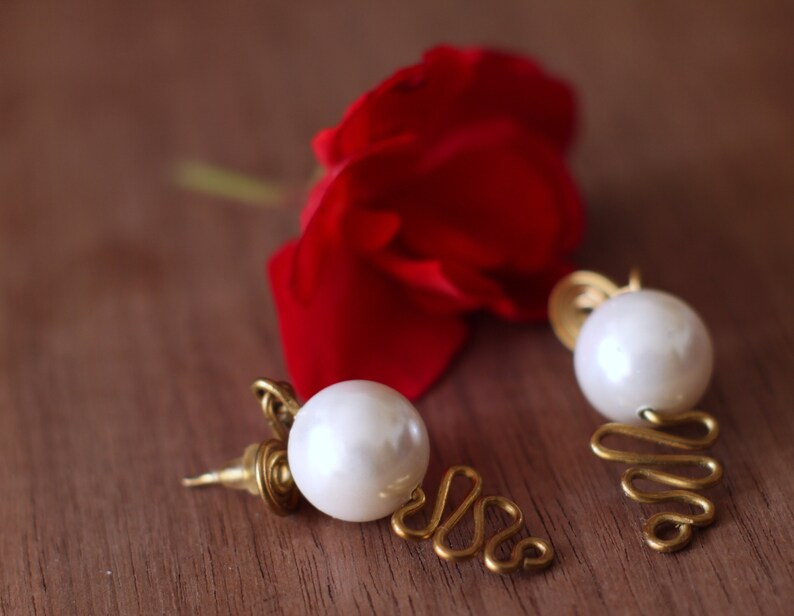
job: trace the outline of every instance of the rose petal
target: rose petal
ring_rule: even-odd
[[[546,141],[526,132],[523,128],[504,119],[492,120],[468,126],[423,152],[418,167],[404,171],[408,179],[382,197],[376,206],[401,216],[400,231],[392,252],[412,256],[419,260],[434,260],[479,272],[492,272],[504,269],[532,274],[565,257],[582,235],[584,209],[559,152]]]
[[[328,253],[324,270],[307,302],[300,301],[293,292],[290,281],[295,263],[296,242],[291,242],[280,249],[269,262],[269,275],[278,315],[287,367],[297,391],[306,398],[332,383],[352,379],[367,379],[387,384],[412,399],[417,398],[438,378],[468,335],[465,320],[455,316],[429,314],[414,304],[400,285],[344,248]]]
[[[478,121],[490,117],[505,117],[521,124],[536,135],[544,137],[563,152],[570,146],[576,129],[576,101],[572,90],[566,83],[542,70],[538,65],[524,57],[493,50],[474,49],[465,51],[475,64],[474,74],[465,92],[456,103],[455,108],[458,114],[449,117],[450,124],[457,125]]]
[[[444,115],[471,78],[470,70],[458,55],[451,54],[429,65],[422,63],[401,69],[371,91],[364,94],[350,106],[336,127],[320,131],[313,141],[315,154],[320,162],[327,166],[331,166],[382,140],[390,139],[406,133],[418,133],[430,127],[442,125]]]
[[[384,185],[394,182],[395,172],[401,166],[393,164],[394,158],[404,156],[403,151],[414,144],[415,137],[407,134],[390,140],[381,142],[332,168],[313,188],[301,219],[303,234],[295,257],[298,262],[294,275],[290,281],[299,297],[305,298],[310,295],[317,279],[322,273],[329,254],[349,243],[346,233],[351,232],[358,238],[360,250],[371,250],[390,239],[399,227],[399,219],[391,215],[378,215],[374,220],[379,220],[374,238],[367,239],[357,225],[353,213],[363,209],[371,202],[377,202]]]
[[[498,300],[509,301],[508,297],[503,293],[499,284],[468,268],[463,268],[450,263],[444,264],[436,260],[412,260],[389,253],[379,253],[373,260],[381,269],[404,284],[406,293],[410,294],[424,309],[434,313],[449,313],[454,314],[486,308]]]
[[[320,206],[316,220],[310,221],[298,251],[298,264],[293,282],[299,297],[308,297],[330,254],[342,247],[364,255],[386,273],[401,282],[415,302],[429,312],[453,314],[485,308],[511,319],[531,318],[545,301],[545,283],[537,285],[535,279],[545,280],[543,271],[557,271],[581,235],[584,220],[581,202],[557,148],[502,117],[469,125],[429,147],[416,138],[387,141],[336,167],[312,198]],[[515,292],[521,281],[541,299],[530,302],[531,293]],[[502,288],[502,279],[510,282],[510,290]]]
[[[440,46],[426,52],[421,63],[400,70],[352,104],[337,127],[321,131],[314,140],[315,153],[322,163],[330,166],[381,140],[409,132],[429,137],[441,134],[452,128],[493,117],[505,117],[521,123],[529,130],[547,139],[559,149],[564,150],[570,145],[575,129],[576,102],[572,91],[566,83],[546,73],[535,63],[523,57],[493,50],[479,49],[459,49],[448,46]]]
[[[344,233],[348,245],[361,252],[372,252],[384,247],[395,237],[399,230],[401,223],[399,215],[393,212],[385,211],[374,211],[363,209],[359,209],[350,212],[343,222],[345,228]]]
[[[517,275],[503,274],[497,277],[507,298],[502,301],[498,301],[491,305],[490,309],[498,316],[513,321],[538,321],[547,319],[547,310],[548,298],[552,289],[558,280],[573,270],[572,264],[565,262],[560,262],[555,264],[551,264],[546,270],[530,275],[523,273]]]

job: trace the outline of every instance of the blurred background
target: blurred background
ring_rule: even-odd
[[[675,2],[645,6],[630,2],[564,3],[552,10],[540,3],[496,2],[488,9],[469,2],[395,3],[159,3],[7,2],[3,4],[0,42],[2,91],[4,226],[68,235],[85,244],[93,225],[109,224],[123,242],[138,226],[158,221],[145,231],[152,247],[166,244],[181,249],[173,225],[200,225],[217,205],[174,190],[171,174],[176,162],[194,159],[301,186],[315,169],[308,142],[318,129],[334,124],[351,101],[399,66],[416,61],[423,49],[442,41],[463,44],[489,44],[528,53],[576,85],[581,99],[583,125],[572,165],[593,212],[592,242],[610,227],[628,249],[608,265],[620,267],[635,254],[634,242],[697,242],[684,228],[674,235],[663,233],[668,209],[683,208],[697,216],[704,195],[676,195],[676,186],[696,177],[729,194],[747,189],[742,177],[755,173],[748,196],[737,207],[756,207],[755,227],[734,230],[738,242],[767,228],[780,228],[780,182],[785,182],[791,158],[767,154],[790,151],[792,94],[790,66],[784,62],[791,54],[791,7],[785,2],[727,3],[718,7]],[[220,219],[247,217],[260,254],[269,254],[268,232],[252,212],[229,207]],[[652,207],[663,204],[655,221],[662,229],[631,228],[630,209]],[[296,226],[294,212],[267,214],[267,227]],[[599,216],[607,208],[615,215]]]

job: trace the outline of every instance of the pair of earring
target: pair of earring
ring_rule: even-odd
[[[218,484],[259,494],[272,511],[283,516],[296,508],[301,494],[320,511],[344,521],[367,522],[390,516],[392,531],[404,540],[430,540],[438,557],[455,562],[481,554],[487,569],[500,574],[546,568],[555,556],[547,540],[531,536],[517,542],[506,560],[496,556],[500,546],[522,531],[523,515],[517,504],[503,496],[482,496],[483,478],[470,466],[453,466],[443,476],[428,524],[422,529],[411,528],[405,521],[423,508],[427,499],[421,486],[429,461],[429,440],[422,418],[410,402],[390,387],[369,381],[347,381],[325,388],[300,406],[290,385],[260,378],[251,387],[275,436],[246,448],[244,454],[218,470],[182,480],[189,487]],[[608,279],[592,272],[575,272],[559,282],[550,296],[549,315],[555,334],[574,354],[575,374],[586,398],[602,414],[621,423],[603,424],[591,438],[591,448],[599,458],[635,465],[624,472],[621,487],[630,498],[641,503],[679,502],[702,509],[701,514],[657,513],[646,521],[642,535],[651,548],[665,553],[684,548],[692,538],[692,527],[709,525],[715,516],[713,503],[693,491],[718,483],[723,471],[718,461],[704,455],[632,453],[608,448],[601,442],[610,435],[622,435],[690,451],[709,447],[719,435],[716,419],[692,408],[704,392],[712,372],[712,349],[709,335],[701,319],[686,303],[667,293],[641,289],[638,273],[632,273],[628,287],[620,288]],[[474,528],[472,541],[465,548],[453,549],[447,537],[471,509]],[[484,514],[490,506],[505,511],[513,520],[507,527],[486,539]],[[452,483],[458,477],[468,478],[471,487],[462,502],[443,520]],[[707,477],[695,479],[650,468],[658,465],[699,466],[708,469]],[[659,430],[693,422],[706,428],[705,437],[687,438]],[[635,479],[648,480],[674,489],[647,492],[635,486]],[[676,530],[672,537],[663,537],[665,527]]]

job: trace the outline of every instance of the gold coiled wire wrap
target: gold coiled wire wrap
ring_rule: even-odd
[[[251,390],[259,401],[265,418],[279,441],[286,443],[290,429],[296,416],[301,408],[291,384],[284,382],[279,382],[264,378],[259,378],[251,386]]]
[[[267,379],[259,379],[250,387],[260,403],[264,415],[276,437],[257,444],[248,445],[241,457],[230,461],[219,470],[212,470],[197,476],[183,479],[182,484],[187,487],[197,487],[220,484],[230,488],[247,490],[251,494],[259,494],[268,507],[278,515],[284,516],[297,507],[300,495],[290,472],[287,459],[287,442],[289,430],[300,407],[292,388],[288,383],[274,381]]]
[[[297,507],[300,495],[290,472],[287,459],[287,442],[289,430],[300,407],[292,387],[289,383],[260,378],[251,385],[252,391],[259,401],[263,412],[276,437],[261,443],[258,448],[255,466],[255,478],[260,496],[272,511],[278,515],[286,515]]]
[[[630,271],[628,284],[621,288],[613,281],[599,273],[588,271],[576,271],[561,279],[554,287],[549,297],[548,308],[549,319],[553,330],[559,341],[572,352],[575,346],[576,340],[585,320],[594,309],[607,300],[617,295],[641,289],[641,275],[636,267]]]
[[[297,507],[300,495],[290,472],[287,460],[287,451],[284,443],[275,439],[271,439],[260,444],[258,448],[255,468],[255,478],[259,493],[263,500],[275,514],[285,516]]]
[[[704,527],[712,523],[716,514],[712,501],[692,491],[708,488],[717,484],[722,479],[723,467],[717,460],[706,455],[649,453],[622,451],[606,447],[602,441],[609,436],[623,436],[690,451],[703,450],[713,445],[719,434],[719,425],[714,417],[702,411],[694,411],[665,415],[649,410],[640,412],[641,417],[651,423],[655,427],[646,427],[615,423],[608,423],[598,428],[591,438],[591,449],[600,459],[634,465],[623,472],[621,483],[624,493],[634,501],[642,503],[660,503],[677,502],[700,509],[702,513],[688,514],[673,512],[657,512],[645,522],[643,529],[643,540],[654,550],[667,553],[679,550],[687,546],[692,539],[692,527]],[[704,437],[689,438],[664,432],[657,429],[680,426],[693,423],[706,429]],[[701,467],[709,472],[705,477],[692,478],[650,468],[646,466]],[[671,490],[645,491],[635,487],[635,480],[644,480],[675,488]],[[664,528],[674,528],[678,531],[673,537],[665,539],[658,532]]]
[[[426,503],[426,494],[420,486],[415,489],[410,500],[392,515],[391,524],[394,533],[405,540],[418,541],[432,538],[433,550],[440,558],[454,562],[473,558],[482,551],[484,564],[490,571],[500,574],[509,574],[519,569],[536,570],[549,566],[554,558],[553,548],[547,541],[534,537],[525,538],[515,544],[507,560],[500,560],[496,554],[499,546],[520,532],[523,526],[523,514],[517,505],[508,498],[500,496],[482,496],[482,479],[480,474],[472,467],[457,465],[447,470],[442,479],[428,525],[420,529],[413,529],[407,526],[405,519],[419,512]],[[473,509],[474,532],[471,542],[465,548],[453,549],[447,542],[448,536],[470,509]],[[488,507],[500,508],[512,517],[512,522],[505,528],[485,541],[485,512]],[[466,497],[442,522],[453,480],[459,475],[471,479],[471,487]]]

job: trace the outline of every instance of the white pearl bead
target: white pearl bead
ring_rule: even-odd
[[[308,400],[296,416],[288,439],[288,460],[292,475],[299,490],[313,506],[332,517],[347,521],[363,522],[379,519],[391,514],[409,500],[414,489],[421,483],[429,462],[429,439],[422,418],[410,402],[396,391],[384,385],[369,381],[358,380],[338,383],[324,389]]]
[[[615,296],[597,307],[584,323],[577,339],[574,354],[575,373],[580,387],[591,404],[609,419],[625,423],[642,423],[637,413],[645,408],[664,413],[691,410],[704,393],[711,377],[713,362],[712,343],[706,327],[694,310],[677,297],[656,290],[642,290]]]

